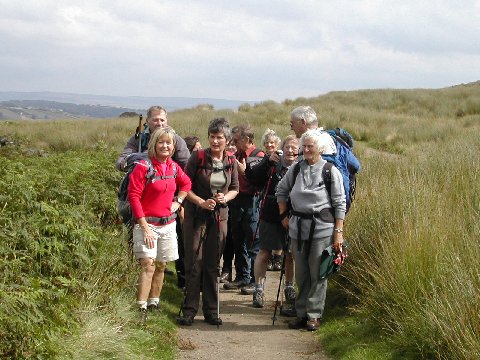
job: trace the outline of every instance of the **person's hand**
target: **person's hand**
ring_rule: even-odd
[[[238,171],[242,174],[244,174],[246,169],[246,161],[245,159],[241,159],[243,160],[241,161],[236,160],[238,168]]]
[[[171,211],[172,214],[178,212],[176,211],[180,210],[181,206],[177,201],[173,201],[171,207],[170,211]]]
[[[143,232],[144,236],[144,242],[147,247],[147,248],[152,249],[154,246],[155,236],[152,230],[148,226],[146,227],[142,227]]]
[[[343,232],[338,232],[334,230],[333,241],[333,248],[338,252],[343,244]]]
[[[288,230],[289,228],[289,219],[290,218],[286,217],[282,219],[281,222],[283,227]]]
[[[226,204],[226,202],[225,195],[223,193],[219,192],[214,195],[214,199],[216,203],[222,205]]]
[[[270,155],[269,160],[271,162],[276,163],[280,162],[280,156],[276,153],[278,152],[275,152]]]
[[[214,199],[212,198],[205,200],[199,204],[200,207],[204,209],[209,211],[213,211],[215,209],[216,203]]]

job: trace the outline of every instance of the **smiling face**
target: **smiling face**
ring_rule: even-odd
[[[233,141],[237,149],[244,152],[248,150],[250,142],[249,144],[249,142],[248,137],[244,136],[243,137],[239,134],[241,133],[235,133],[233,136]]]
[[[320,157],[320,150],[317,143],[312,138],[308,137],[304,139],[303,138],[303,142],[302,147],[304,159],[311,165],[319,161]]]
[[[284,158],[287,164],[292,164],[298,156],[299,147],[298,146],[298,139],[293,139],[285,142],[283,146],[283,150]]]
[[[155,145],[155,154],[156,154],[155,158],[160,161],[162,162],[166,161],[167,158],[172,156],[174,152],[174,144],[173,137],[169,134],[165,134],[161,136],[160,136],[157,141]]]
[[[264,145],[266,152],[266,153],[270,155],[275,152],[278,148],[278,146],[273,137],[270,137],[265,140]]]

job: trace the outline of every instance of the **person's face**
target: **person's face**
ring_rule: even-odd
[[[230,153],[235,154],[237,150],[237,149],[234,143],[233,139],[231,139],[231,140],[227,145],[227,151],[232,152]]]
[[[294,135],[298,138],[300,138],[302,134],[306,132],[307,128],[306,125],[306,121],[302,119],[300,120],[294,119],[296,118],[291,117],[290,123],[291,127],[291,130],[296,134]]]
[[[248,138],[247,137],[243,137],[238,133],[237,133],[233,135],[233,141],[237,149],[244,151],[248,150],[249,146]]]
[[[210,133],[208,139],[209,143],[212,153],[216,154],[221,153],[225,150],[227,141],[223,132],[218,132],[220,133]]]
[[[288,163],[292,163],[298,156],[298,149],[299,151],[298,145],[298,141],[292,140],[290,140],[285,143],[283,147],[284,157],[284,158],[287,162]]]
[[[277,149],[277,145],[275,141],[271,138],[267,138],[264,144],[265,149],[267,154],[271,154],[275,152]]]
[[[320,156],[318,147],[313,140],[313,139],[308,138],[304,140],[302,147],[304,159],[308,161],[309,165],[315,163],[319,160]]]
[[[162,127],[162,128],[168,126],[167,122],[168,122],[166,113],[163,111],[153,111],[151,117],[147,119],[147,123],[150,130],[152,132],[156,129]]]
[[[174,146],[173,139],[169,136],[162,136],[158,138],[158,139],[155,146],[156,158],[163,161],[167,159],[169,157],[173,155],[174,150]]]

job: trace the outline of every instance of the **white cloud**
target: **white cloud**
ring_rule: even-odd
[[[193,1],[135,1],[131,0],[107,1],[65,1],[43,0],[31,2],[0,1],[0,35],[3,50],[0,54],[0,74],[3,90],[45,90],[120,95],[171,96],[193,96],[242,99],[282,99],[317,95],[331,90],[382,87],[437,87],[478,80],[480,65],[480,29],[476,24],[480,14],[479,1],[382,1],[378,0],[322,2],[312,0],[297,2],[288,0],[261,2],[250,0],[241,3],[217,0],[206,3]]]

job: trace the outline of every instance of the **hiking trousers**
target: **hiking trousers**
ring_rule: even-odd
[[[295,277],[298,288],[298,294],[295,302],[295,306],[297,317],[302,318],[318,319],[322,317],[324,310],[327,288],[327,279],[320,279],[320,260],[322,252],[332,243],[332,235],[327,237],[315,238],[310,241],[301,240],[302,243],[299,250],[297,239],[292,239],[291,247],[295,262]]]

